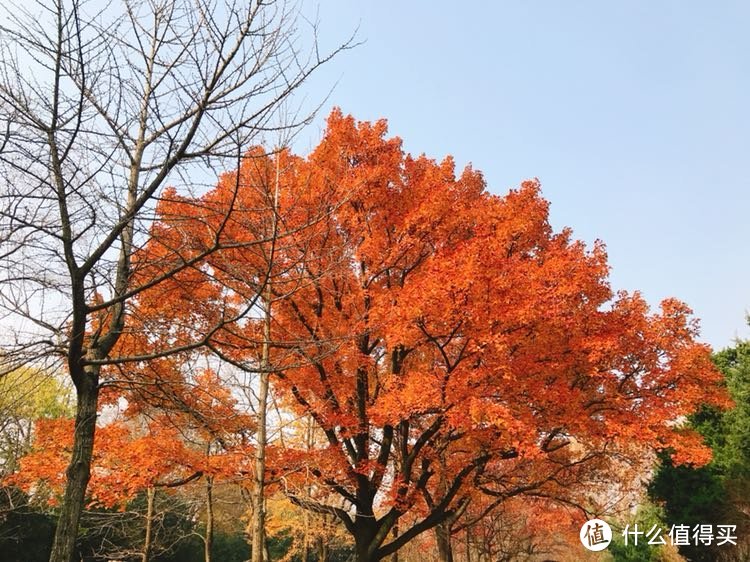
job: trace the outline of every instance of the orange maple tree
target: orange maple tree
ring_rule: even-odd
[[[252,430],[253,422],[250,416],[237,411],[236,400],[214,371],[204,370],[197,373],[192,381],[184,380],[178,385],[174,380],[160,384],[152,381],[145,395],[143,380],[140,386],[132,385],[127,393],[110,389],[105,394],[109,399],[126,398],[128,406],[120,415],[99,427],[96,436],[92,477],[88,490],[88,504],[93,507],[123,507],[138,494],[154,488],[175,488],[202,477],[228,480],[237,478],[247,454],[247,434]],[[65,472],[72,445],[74,420],[66,418],[39,419],[35,427],[32,451],[21,459],[19,470],[8,478],[7,482],[33,492],[41,499],[53,506],[57,505],[65,482]]]
[[[186,479],[197,471],[201,458],[187,448],[175,427],[155,421],[149,424],[146,431],[141,431],[137,428],[124,422],[111,423],[99,429],[95,445],[94,469],[88,492],[89,506],[111,507],[122,506],[140,492],[154,486],[165,485],[170,481]],[[38,420],[36,425],[33,451],[21,460],[20,470],[9,478],[8,482],[40,494],[44,493],[49,504],[57,506],[65,481],[65,471],[72,444],[73,419]]]
[[[579,479],[584,466],[595,466],[613,452],[638,454],[643,448],[670,449],[678,462],[706,462],[709,453],[696,436],[680,428],[679,421],[702,403],[726,405],[720,376],[711,364],[708,346],[696,343],[697,327],[687,306],[672,298],[653,313],[639,293],[613,292],[609,285],[607,257],[602,243],[588,248],[566,229],[556,233],[549,224],[549,208],[536,181],[528,181],[501,197],[488,192],[481,174],[470,167],[457,174],[451,157],[440,161],[405,154],[399,138],[387,138],[386,122],[358,122],[337,110],[331,114],[323,141],[307,158],[250,152],[239,170],[250,186],[272,170],[282,170],[274,217],[284,225],[284,235],[269,241],[259,207],[219,185],[194,207],[215,206],[217,218],[234,206],[232,219],[218,228],[205,213],[199,219],[165,215],[153,236],[173,248],[177,237],[189,235],[180,247],[201,247],[211,242],[202,232],[213,232],[237,241],[188,274],[203,276],[198,287],[185,280],[185,308],[195,314],[217,314],[219,310],[251,310],[263,290],[270,288],[274,304],[272,346],[284,356],[272,368],[276,393],[298,414],[311,416],[324,433],[326,445],[303,455],[290,452],[274,470],[310,469],[324,492],[318,500],[287,490],[292,500],[307,509],[336,515],[354,538],[358,562],[380,561],[420,534],[456,517],[477,493],[500,498],[553,486],[550,495],[564,492],[564,481]],[[249,315],[215,333],[211,346],[229,361],[258,361],[259,323]],[[275,260],[267,261],[268,244],[273,244]],[[200,292],[211,297],[201,304]]]

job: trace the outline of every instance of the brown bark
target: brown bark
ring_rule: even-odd
[[[205,562],[211,562],[211,554],[213,542],[213,528],[214,524],[213,501],[212,491],[213,485],[213,478],[209,476],[206,479],[206,532],[204,540],[205,550]]]
[[[271,230],[269,238],[271,243],[268,255],[268,273],[262,293],[262,299],[264,311],[263,334],[260,367],[258,417],[256,437],[255,476],[253,494],[253,528],[251,562],[266,562],[269,558],[267,550],[265,526],[266,522],[265,503],[265,478],[267,435],[267,419],[270,367],[271,363],[270,358],[272,310],[272,279],[275,262],[275,254],[278,231],[278,224],[277,217],[280,186],[280,157],[277,153],[276,160],[276,169],[274,189],[271,210]]]
[[[356,562],[379,562],[380,558],[377,554],[377,544],[373,546],[377,529],[377,525],[375,524],[374,517],[371,517],[372,523],[366,522],[361,519],[354,524],[358,523],[354,534]]]
[[[82,372],[77,389],[76,418],[71,461],[66,471],[67,481],[49,562],[72,562],[80,518],[84,506],[86,489],[89,480],[96,424],[99,386],[98,388],[98,374],[86,373]]]
[[[268,373],[261,373],[259,413],[255,462],[255,473],[253,495],[252,555],[251,562],[264,562],[265,542],[265,467],[266,461],[265,457],[266,435],[266,414],[268,390]]]
[[[398,536],[398,523],[397,521],[391,532],[392,538],[393,539],[395,540]],[[398,550],[391,555],[390,562],[399,562],[399,557]]]
[[[329,554],[329,548],[321,536],[316,537],[317,562],[327,562]]]
[[[146,520],[144,544],[142,558],[142,562],[149,562],[152,544],[154,506],[155,492],[156,491],[154,487],[149,487],[147,490],[147,507]]]
[[[453,554],[451,536],[450,527],[448,522],[439,523],[435,528],[435,533],[438,552],[438,560],[441,562],[453,562]]]
[[[267,433],[266,435],[269,382],[269,361],[271,330],[271,300],[270,287],[267,288],[264,295],[265,306],[264,329],[264,340],[262,349],[258,413],[258,421],[256,437],[255,473],[253,495],[253,509],[252,552],[251,562],[265,562],[266,543],[265,528],[265,478]]]

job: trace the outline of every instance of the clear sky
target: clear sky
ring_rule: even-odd
[[[342,55],[321,71],[305,91],[310,99],[321,99],[328,88],[337,83],[317,122],[301,136],[297,149],[306,151],[320,139],[323,118],[334,104],[362,120],[388,118],[391,133],[402,137],[407,150],[437,158],[453,153],[460,167],[469,162],[484,172],[490,191],[502,194],[526,178],[538,177],[551,204],[552,225],[573,227],[576,236],[590,242],[598,238],[608,245],[613,289],[641,290],[653,306],[669,295],[686,301],[701,320],[703,339],[718,348],[730,345],[734,337],[749,337],[744,315],[750,310],[750,35],[750,1],[535,1],[461,2],[324,0],[318,8],[322,46],[332,46],[358,26],[362,45]]]

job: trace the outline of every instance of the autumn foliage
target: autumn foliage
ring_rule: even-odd
[[[122,508],[138,494],[150,488],[174,488],[204,476],[220,480],[234,479],[241,470],[248,452],[247,441],[242,435],[251,428],[250,416],[238,414],[234,409],[235,401],[213,372],[205,371],[198,374],[194,384],[183,383],[186,396],[170,395],[171,402],[159,401],[157,407],[144,401],[135,404],[98,429],[94,449],[94,468],[88,490],[89,507]],[[47,501],[52,506],[57,505],[65,482],[65,473],[72,447],[74,420],[65,418],[39,419],[36,423],[34,449],[21,460],[21,469],[5,482],[36,492],[37,498]],[[175,404],[178,399],[182,401],[179,410]]]
[[[535,179],[501,196],[488,192],[481,173],[469,167],[458,173],[450,156],[441,161],[405,154],[400,139],[387,137],[386,122],[363,123],[334,110],[320,145],[308,157],[251,149],[236,172],[225,174],[215,189],[195,200],[167,193],[158,210],[161,220],[152,228],[152,239],[135,261],[137,274],[147,280],[184,263],[182,271],[140,295],[120,348],[145,355],[128,380],[179,382],[184,369],[169,360],[148,361],[149,342],[157,338],[177,346],[200,339],[223,360],[242,366],[257,364],[261,340],[257,306],[264,289],[272,293],[272,383],[278,399],[292,414],[311,417],[324,437],[313,450],[289,447],[271,454],[270,474],[277,490],[308,511],[336,516],[353,537],[359,562],[381,560],[421,534],[472,512],[467,505],[495,505],[520,494],[585,503],[578,491],[587,480],[606,476],[612,456],[639,458],[645,450],[668,449],[678,462],[706,463],[709,451],[678,423],[702,403],[727,404],[707,347],[696,342],[697,328],[686,305],[668,298],[653,312],[640,294],[611,291],[604,245],[585,246],[567,229],[557,232],[549,224],[549,205]],[[153,468],[156,473],[197,469],[194,461]],[[185,451],[164,450],[164,459],[187,458]],[[129,392],[135,407],[144,398]],[[147,483],[121,483],[124,490]],[[92,496],[98,498],[95,472]],[[108,441],[103,429],[96,439]]]

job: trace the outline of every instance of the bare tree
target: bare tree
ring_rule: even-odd
[[[68,562],[72,557],[90,469],[103,367],[149,358],[113,353],[126,325],[130,300],[181,270],[198,267],[200,260],[221,247],[221,232],[212,232],[215,243],[176,261],[174,267],[147,281],[134,276],[133,255],[146,238],[157,201],[166,185],[215,181],[215,170],[230,169],[247,147],[260,141],[259,135],[277,129],[276,111],[322,63],[353,44],[351,40],[323,55],[317,47],[315,24],[311,25],[309,41],[300,35],[296,7],[281,0],[133,0],[103,6],[76,0],[6,5],[0,27],[0,125],[4,134],[0,143],[0,303],[6,335],[4,365],[43,360],[64,365],[75,387],[77,400],[74,446],[50,561]],[[149,354],[156,357],[208,343],[214,330],[205,330],[179,349],[166,345]],[[282,126],[294,129],[307,121],[305,117]],[[179,259],[182,248],[171,248]]]

